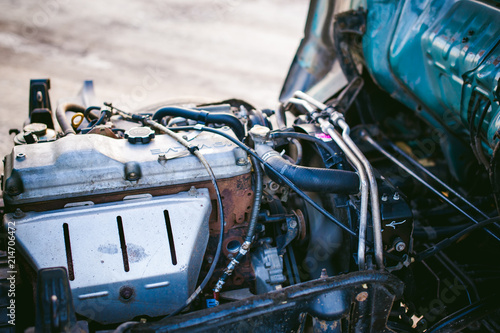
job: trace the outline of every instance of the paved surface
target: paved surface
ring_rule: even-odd
[[[59,0],[2,0],[0,5],[0,153],[2,157],[11,150],[12,142],[8,135],[8,128],[20,128],[27,115],[29,79],[50,77],[52,86],[51,96],[54,109],[57,99],[76,95],[85,79],[94,79],[97,98],[102,101],[111,101],[128,110],[174,98],[188,96],[221,98],[236,97],[244,99],[260,107],[274,107],[284,79],[303,33],[308,5],[308,0],[161,0],[147,1],[133,0],[81,1]]]

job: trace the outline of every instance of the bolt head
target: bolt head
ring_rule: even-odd
[[[406,244],[403,242],[402,241],[398,242],[395,246],[395,248],[397,252],[401,252],[405,250],[406,248]]]
[[[21,161],[25,160],[26,159],[26,155],[23,153],[18,153],[16,156],[16,160]]]
[[[133,288],[128,286],[124,286],[120,289],[119,293],[121,297],[125,300],[129,300],[133,296],[134,292]]]
[[[20,192],[18,188],[19,187],[13,186],[11,186],[7,188],[7,193],[12,196],[16,196],[20,194]]]
[[[276,182],[271,181],[268,185],[270,190],[275,191],[277,191],[279,188],[279,184],[276,183]]]
[[[189,189],[188,193],[190,196],[195,196],[199,194],[198,190],[193,186],[191,186],[190,191]]]
[[[25,216],[25,214],[20,208],[16,208],[15,212],[14,213],[13,217],[17,219],[17,218],[21,218]]]
[[[246,165],[248,163],[247,159],[243,158],[238,158],[236,162],[237,165],[242,166]]]

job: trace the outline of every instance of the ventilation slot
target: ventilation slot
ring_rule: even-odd
[[[171,223],[169,215],[168,210],[164,210],[164,215],[166,226],[169,244],[170,248],[170,252],[173,266],[177,264],[176,252],[175,249],[173,233],[172,232]]]
[[[119,235],[123,261],[124,267],[125,272],[128,272],[130,270],[129,265],[128,255],[127,251],[127,247],[124,233],[123,224],[121,216],[117,216],[117,223]]]
[[[69,231],[69,227],[67,223],[63,223],[63,230],[65,246],[65,250],[66,254],[69,279],[71,281],[75,280],[73,262],[71,247]]]

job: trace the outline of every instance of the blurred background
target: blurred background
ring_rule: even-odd
[[[0,8],[0,157],[9,153],[13,144],[8,132],[12,128],[22,129],[22,125],[28,114],[30,79],[51,78],[51,105],[55,108],[59,99],[76,95],[84,80],[93,79],[97,100],[110,101],[128,111],[159,102],[176,98],[195,97],[221,99],[233,97],[244,99],[258,107],[275,107],[280,90],[303,33],[309,0],[156,0],[148,1],[132,0],[82,1],[60,0],[1,0]]]

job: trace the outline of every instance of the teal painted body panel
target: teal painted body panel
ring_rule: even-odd
[[[418,111],[430,124],[441,131],[443,152],[453,160],[455,165],[455,175],[459,178],[468,149],[471,126],[477,127],[481,123],[479,132],[482,143],[482,154],[489,158],[499,138],[495,136],[500,128],[500,115],[498,83],[500,76],[500,9],[474,1],[454,1],[432,0],[420,1],[368,0],[367,32],[363,38],[363,50],[367,68],[374,79],[382,88],[411,109]],[[477,101],[478,108],[475,114],[472,110]]]

